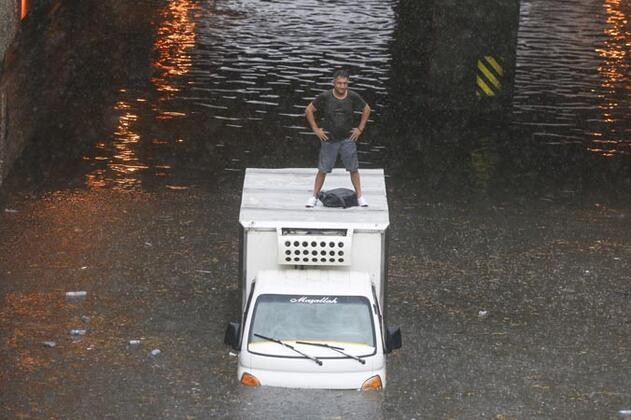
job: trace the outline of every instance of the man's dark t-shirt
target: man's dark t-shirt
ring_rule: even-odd
[[[316,114],[319,120],[319,124],[328,134],[329,140],[335,142],[349,138],[351,129],[356,126],[357,116],[353,116],[355,111],[360,111],[365,107],[366,103],[360,95],[349,89],[344,99],[339,99],[334,96],[332,90],[328,90],[321,93],[316,97],[313,103],[316,109]]]

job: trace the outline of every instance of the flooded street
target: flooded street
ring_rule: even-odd
[[[38,11],[25,26],[18,50],[2,77],[24,72],[32,78],[28,88],[41,110],[33,116],[34,137],[2,187],[0,201],[0,418],[73,418],[618,418],[620,410],[631,410],[631,160],[629,29],[630,4],[619,0],[581,1],[522,0],[515,21],[516,40],[506,61],[506,86],[497,99],[474,96],[475,73],[462,75],[442,65],[461,54],[475,71],[474,46],[452,34],[472,32],[468,11],[394,0],[342,1],[184,0],[99,3],[89,0]],[[388,356],[388,387],[378,392],[292,390],[243,387],[236,378],[237,360],[223,341],[226,323],[239,318],[239,209],[244,168],[315,167],[318,145],[303,116],[304,107],[322,90],[329,87],[332,70],[342,65],[352,70],[351,88],[360,93],[374,110],[359,148],[360,168],[385,168],[390,211],[388,323],[401,326],[404,348]],[[65,297],[67,291],[86,291],[86,297]],[[40,55],[48,58],[42,73]]]

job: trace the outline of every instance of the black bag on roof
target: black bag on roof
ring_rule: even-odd
[[[318,197],[325,207],[337,207],[346,208],[356,206],[358,206],[357,195],[353,190],[346,188],[335,188],[335,189],[320,192],[319,197]]]

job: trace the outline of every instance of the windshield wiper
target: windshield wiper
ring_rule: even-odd
[[[288,344],[278,339],[268,337],[255,333],[252,334],[255,336],[261,338],[265,340],[277,343],[290,349],[308,359],[313,361],[319,365],[320,366],[322,366],[322,361],[315,357],[306,354],[297,349],[291,345]]]
[[[356,360],[362,364],[366,364],[365,360],[357,356],[352,355],[344,351],[344,348],[332,346],[328,344],[322,343],[305,342],[301,341],[296,341],[296,344],[299,344],[316,346],[328,348],[346,356],[355,360]]]

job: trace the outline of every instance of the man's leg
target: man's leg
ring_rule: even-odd
[[[318,171],[315,178],[313,194],[312,197],[310,197],[305,206],[309,208],[315,207],[317,203],[318,197],[321,189],[324,183],[326,176],[326,172],[319,170]]]
[[[340,153],[346,169],[350,174],[351,181],[356,193],[359,205],[363,207],[369,206],[365,198],[363,198],[361,187],[360,177],[358,168],[359,166],[356,143],[349,139],[343,141]]]
[[[323,186],[326,176],[326,172],[324,172],[320,170],[319,169],[316,175],[314,185],[313,196],[317,198]]]
[[[350,172],[350,176],[352,184],[356,192],[358,198],[362,196],[360,179],[359,170],[355,170]]]
[[[319,194],[323,186],[327,173],[331,171],[336,161],[339,148],[339,143],[321,142],[318,165],[318,172],[315,177],[313,195],[310,197],[305,206],[309,208],[316,206]]]
[[[362,195],[360,179],[359,171],[355,170],[350,172],[351,181],[353,185],[357,195],[358,205],[362,207],[367,207],[368,203],[366,199]]]

